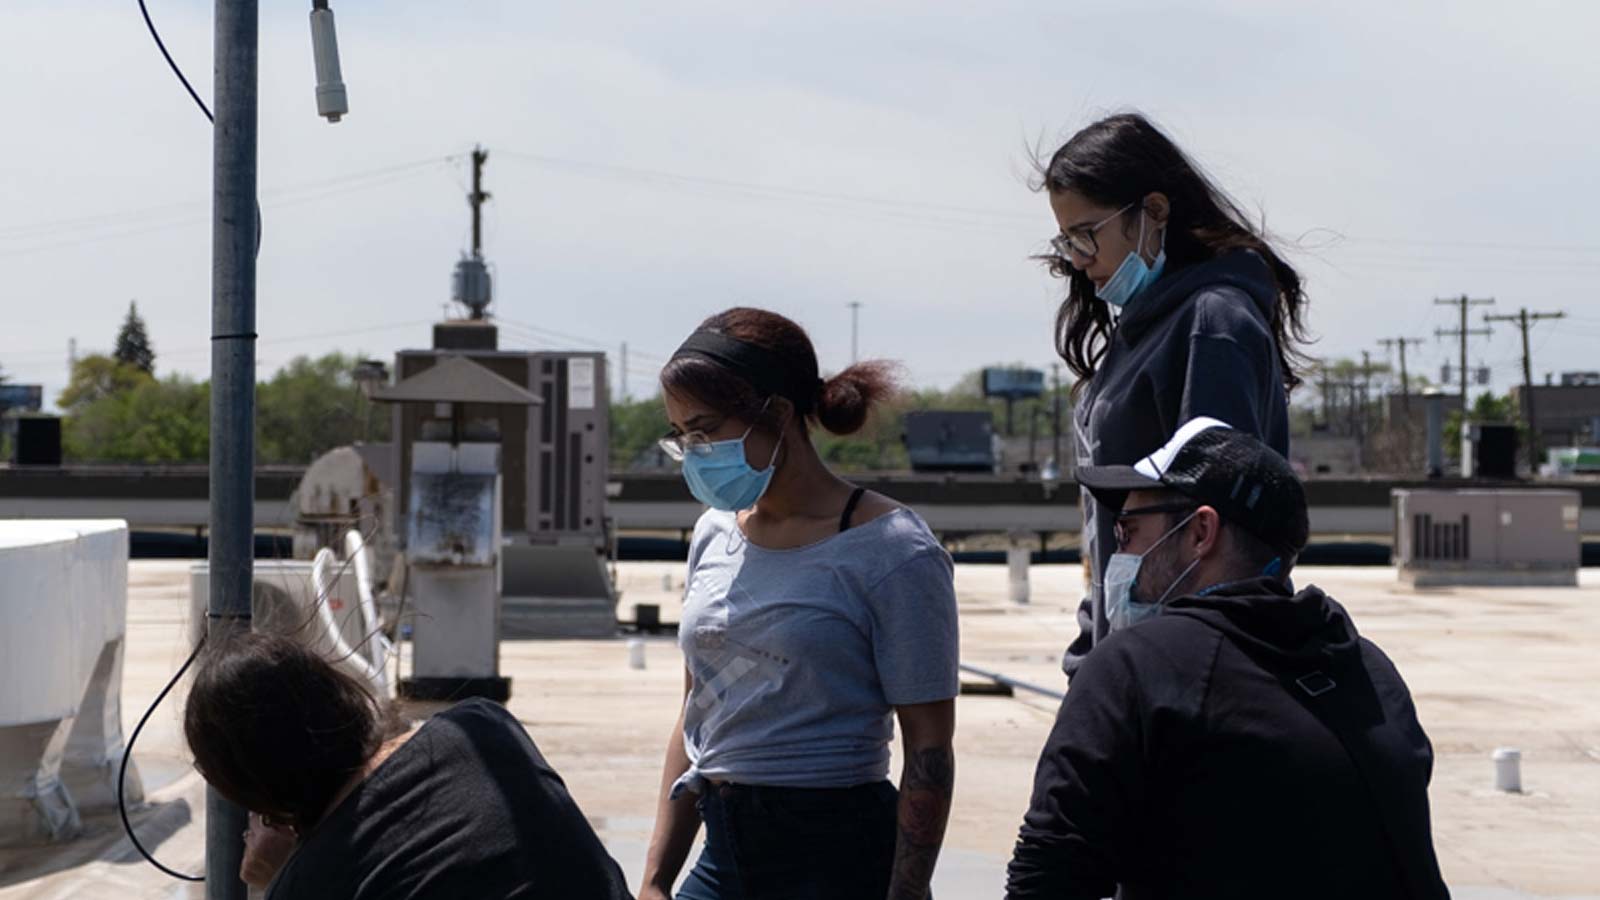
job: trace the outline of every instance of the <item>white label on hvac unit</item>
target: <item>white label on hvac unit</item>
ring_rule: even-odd
[[[1568,531],[1575,531],[1579,529],[1580,515],[1580,505],[1567,505],[1562,508],[1562,514],[1564,529]]]
[[[567,404],[569,409],[593,409],[596,404],[596,391],[595,360],[575,358],[568,361],[568,389]]]
[[[1502,510],[1500,513],[1500,523],[1502,527],[1511,527],[1513,520],[1513,514],[1508,510]]]

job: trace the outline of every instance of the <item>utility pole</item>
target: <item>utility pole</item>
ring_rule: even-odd
[[[1522,363],[1524,378],[1523,408],[1528,430],[1528,458],[1531,472],[1538,467],[1539,435],[1537,430],[1533,389],[1529,330],[1536,321],[1565,318],[1565,312],[1539,312],[1531,313],[1524,307],[1515,315],[1484,315],[1485,324],[1502,321],[1515,323],[1520,328],[1523,350]]]
[[[1380,339],[1377,343],[1389,350],[1398,349],[1401,380],[1402,406],[1409,425],[1410,410],[1408,370],[1406,360],[1406,345],[1419,345],[1423,343],[1423,339],[1417,338],[1395,337],[1395,338]]]
[[[206,640],[214,651],[234,634],[250,630],[252,603],[256,305],[258,65],[259,29],[258,0],[214,0],[213,246],[212,273],[209,589]],[[206,900],[245,900],[248,890],[239,877],[247,813],[208,786],[205,813]]]
[[[1325,361],[1318,365],[1317,377],[1319,390],[1322,398],[1323,420],[1330,434],[1356,435],[1358,432],[1356,418],[1357,414],[1357,405],[1356,392],[1359,384],[1351,378],[1335,378],[1332,371]],[[1341,391],[1346,399],[1347,405],[1342,417],[1345,424],[1343,429],[1335,428],[1335,420],[1340,417],[1339,400]]]
[[[1037,449],[1039,406],[1037,399],[1030,405],[1028,414],[1029,422],[1029,460],[1028,465],[1033,472],[1038,473]]]
[[[476,145],[471,155],[472,167],[472,191],[467,198],[472,209],[472,253],[474,259],[482,259],[481,223],[481,205],[492,196],[482,190],[482,171],[488,157],[488,151]]]
[[[1370,390],[1372,371],[1369,351],[1362,349],[1362,375],[1360,405],[1361,403],[1359,438],[1364,442],[1370,426]]]
[[[620,392],[624,403],[630,399],[629,388],[629,362],[628,345],[626,341],[621,343],[620,354]]]
[[[1399,431],[1402,444],[1400,449],[1404,455],[1406,467],[1412,465],[1414,423],[1410,398],[1408,370],[1406,359],[1406,349],[1408,345],[1421,345],[1424,339],[1400,337],[1380,339],[1377,343],[1388,350],[1398,349],[1401,384],[1401,413],[1403,421]],[[1388,425],[1389,435],[1394,435],[1394,423],[1390,419]]]
[[[848,305],[852,312],[851,353],[851,364],[854,365],[859,361],[858,348],[858,340],[859,310],[863,304],[858,301],[851,301]]]
[[[1492,332],[1488,328],[1473,330],[1468,327],[1469,307],[1494,304],[1494,298],[1469,299],[1465,294],[1458,298],[1434,300],[1435,305],[1446,305],[1459,307],[1460,326],[1456,329],[1436,329],[1436,337],[1458,336],[1460,340],[1460,397],[1462,405],[1463,421],[1471,405],[1468,395],[1468,369],[1467,342],[1468,336],[1489,336]]]
[[[1322,418],[1325,427],[1331,427],[1331,410],[1329,389],[1330,385],[1326,366],[1319,361],[1318,366],[1318,383],[1322,404]]]
[[[1063,466],[1061,441],[1062,421],[1062,404],[1060,374],[1060,364],[1052,362],[1051,366],[1052,376],[1052,420],[1053,459],[1058,470]]]

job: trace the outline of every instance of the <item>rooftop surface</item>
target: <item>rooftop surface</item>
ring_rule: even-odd
[[[1600,570],[1585,570],[1580,588],[1485,588],[1412,591],[1398,584],[1393,568],[1304,568],[1296,580],[1320,585],[1348,607],[1361,631],[1385,649],[1408,681],[1437,756],[1431,793],[1435,840],[1444,873],[1457,898],[1600,897],[1600,589]],[[652,821],[662,755],[681,700],[682,661],[671,638],[647,638],[647,668],[631,670],[625,641],[506,641],[502,648],[502,671],[514,679],[510,708],[527,727],[636,886]],[[934,890],[945,900],[996,898],[1003,894],[1003,871],[1028,798],[1035,760],[1054,716],[1055,702],[1020,692],[1014,697],[967,695],[958,700],[956,801]],[[1081,569],[1071,565],[1033,568],[1033,603],[1023,608],[1007,602],[1004,566],[957,566],[964,662],[1060,689],[1059,653],[1075,632],[1074,615],[1081,589]],[[88,818],[85,837],[65,845],[0,851],[0,900],[203,897],[200,887],[179,884],[137,858],[114,815]],[[177,691],[150,721],[135,750],[151,800],[134,817],[142,838],[170,868],[199,873],[203,866],[203,784],[187,765],[178,725],[182,698]],[[188,604],[188,561],[131,562],[128,646],[123,695],[125,734],[182,661]],[[660,603],[664,620],[675,622],[683,565],[627,562],[619,568],[622,618],[631,620],[633,603]],[[1522,750],[1524,794],[1494,792],[1492,750],[1503,745]]]

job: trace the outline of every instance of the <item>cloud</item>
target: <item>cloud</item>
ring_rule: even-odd
[[[1055,286],[1027,258],[1053,228],[1043,201],[1025,187],[1026,144],[1042,135],[1055,142],[1105,109],[1146,108],[1228,187],[1285,235],[1330,228],[1348,239],[1304,256],[1319,352],[1355,355],[1382,336],[1427,334],[1448,322],[1431,297],[1460,291],[1501,296],[1502,305],[1572,305],[1600,266],[1589,154],[1600,119],[1588,94],[1600,65],[1583,44],[1600,12],[1568,5],[1561,16],[1458,3],[1445,14],[1371,2],[1316,8],[1259,2],[1131,3],[1093,12],[1047,3],[687,3],[643,9],[615,4],[476,3],[460,9],[396,0],[384,4],[336,3],[352,115],[331,128],[315,117],[305,12],[274,7],[263,14],[261,60],[261,182],[264,188],[322,182],[431,158],[437,166],[265,195],[258,318],[268,368],[295,353],[357,348],[381,355],[428,341],[425,324],[447,299],[449,269],[465,243],[464,168],[443,158],[480,142],[490,148],[487,253],[497,269],[497,311],[508,320],[635,350],[635,370],[667,352],[704,315],[735,302],[771,305],[811,326],[828,367],[848,361],[850,300],[862,300],[862,352],[905,360],[917,377],[944,383],[993,359],[1049,362]],[[0,266],[12,327],[0,335],[0,362],[15,378],[63,383],[66,339],[108,347],[129,298],[138,297],[164,367],[205,375],[209,318],[209,132],[129,10],[75,2],[12,7],[0,43],[0,94],[10,127],[0,149]],[[209,6],[167,1],[152,9],[174,54],[210,98]],[[127,220],[119,238],[71,243],[107,229],[15,233],[4,228],[186,202],[189,219]],[[1565,334],[1544,347],[1539,367],[1580,368],[1593,352]],[[1418,354],[1430,366],[1451,352],[1439,344]],[[1517,349],[1497,338],[1485,348],[1503,358]]]

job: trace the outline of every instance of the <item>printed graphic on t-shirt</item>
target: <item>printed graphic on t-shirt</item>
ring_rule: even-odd
[[[685,611],[685,624],[688,628],[688,660],[695,680],[689,701],[701,710],[732,703],[744,706],[754,703],[777,688],[790,661],[786,655],[769,650],[742,639],[761,632],[750,619],[761,619],[755,600],[742,586],[728,581],[726,570],[719,567],[703,567],[696,571],[689,592],[692,608]],[[732,689],[735,683],[747,678],[759,679],[754,683],[741,684],[736,694]],[[724,715],[735,715],[738,709],[725,709]]]

